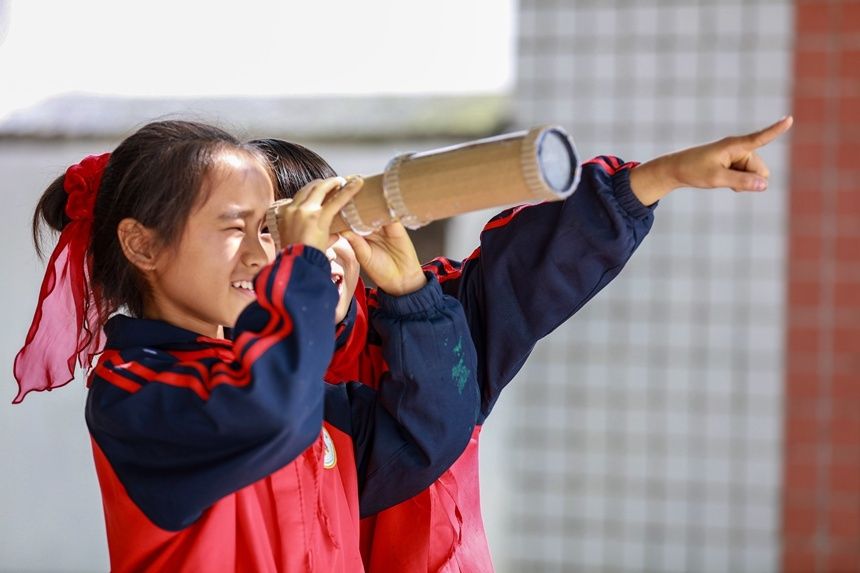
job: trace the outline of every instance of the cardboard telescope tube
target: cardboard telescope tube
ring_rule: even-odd
[[[350,229],[359,234],[368,234],[397,219],[410,229],[416,229],[430,222],[473,211],[521,203],[561,200],[572,194],[578,184],[581,168],[574,143],[568,134],[559,126],[542,126],[526,131],[502,135],[426,152],[400,155],[391,160],[383,173],[365,177],[363,188],[341,212],[341,217],[333,222],[331,230],[335,233]],[[277,210],[290,200],[282,200],[273,204],[267,215],[270,228],[280,248],[277,234]]]

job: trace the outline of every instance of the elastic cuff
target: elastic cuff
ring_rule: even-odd
[[[415,292],[400,296],[392,296],[379,289],[377,291],[377,298],[380,305],[380,309],[388,314],[402,316],[430,311],[443,305],[444,297],[440,286],[434,274],[425,271],[424,274],[427,279],[427,284]]]
[[[645,206],[633,192],[630,182],[630,172],[633,166],[627,168],[623,168],[616,172],[612,177],[613,194],[619,204],[631,218],[642,219],[651,214],[657,203],[650,206]]]

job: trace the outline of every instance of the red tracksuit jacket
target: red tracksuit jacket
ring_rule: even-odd
[[[439,257],[424,268],[436,275],[444,291],[462,302],[477,351],[481,407],[470,443],[455,464],[428,488],[416,496],[362,522],[362,552],[368,572],[375,573],[403,573],[446,572],[485,573],[494,571],[481,517],[478,475],[478,440],[480,429],[503,388],[519,371],[537,341],[559,326],[616,276],[649,231],[653,221],[653,209],[642,206],[629,187],[629,171],[635,164],[624,164],[616,157],[600,156],[586,163],[577,191],[565,201],[510,209],[493,218],[483,229],[480,248],[461,263]],[[367,298],[360,284],[351,310],[340,331],[335,356],[326,377],[331,382],[356,379],[376,387],[385,366],[378,335],[367,324],[368,311],[376,304],[377,293],[369,290]]]
[[[378,391],[359,383],[332,385],[322,381],[334,347],[333,311],[337,298],[326,255],[308,246],[289,247],[254,279],[258,299],[239,316],[231,341],[210,339],[160,321],[115,316],[106,324],[107,347],[91,377],[86,412],[104,504],[112,571],[354,572],[363,570],[359,549],[359,519],[411,497],[431,484],[462,452],[472,432],[478,408],[475,354],[460,303],[443,293],[433,275],[425,288],[398,299],[380,293],[368,320],[380,337],[380,354],[387,366]]]

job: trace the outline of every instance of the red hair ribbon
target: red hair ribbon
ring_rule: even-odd
[[[35,313],[23,347],[15,357],[14,374],[20,390],[13,402],[19,404],[29,392],[47,390],[65,385],[74,378],[76,361],[82,368],[89,368],[93,357],[102,350],[102,305],[99,297],[90,284],[92,260],[89,250],[93,220],[93,209],[103,173],[111,155],[107,153],[99,156],[89,156],[66,170],[63,183],[67,196],[65,211],[70,220],[63,229],[46,268]]]

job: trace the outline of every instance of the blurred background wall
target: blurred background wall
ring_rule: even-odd
[[[70,162],[111,148],[137,125],[158,117],[187,117],[220,123],[244,136],[276,136],[299,141],[321,152],[341,173],[376,173],[396,152],[425,149],[545,122],[561,123],[573,134],[583,158],[605,152],[638,161],[691,144],[755,129],[792,112],[797,120],[792,133],[762,151],[773,172],[767,194],[679,190],[657,207],[655,227],[619,278],[542,344],[505,393],[482,433],[482,496],[493,553],[499,572],[614,571],[860,571],[860,170],[860,0],[572,0],[438,1],[431,6],[389,1],[297,3],[257,1],[242,4],[153,2],[145,8],[105,2],[0,2],[0,79],[0,143],[0,191],[6,202],[2,314],[9,326],[0,337],[0,366],[10,402],[15,393],[10,365],[29,324],[43,268],[29,244],[28,221],[39,194]],[[85,391],[78,381],[49,395],[31,395],[21,406],[0,405],[0,451],[5,462],[0,491],[0,571],[107,571],[101,507],[82,411]],[[470,254],[487,212],[431,226],[416,237],[423,256]],[[102,18],[100,26],[84,20],[95,12]]]
[[[507,399],[513,411],[511,489],[523,493],[508,501],[511,537],[507,557],[513,571],[773,571],[779,567],[783,405],[785,226],[789,149],[783,139],[762,152],[774,172],[768,194],[739,196],[728,191],[681,191],[665,199],[657,210],[655,228],[619,278],[541,346]],[[537,0],[520,2],[516,119],[524,125],[553,119],[571,127],[585,156],[609,152],[639,161],[669,150],[766,125],[791,110],[791,64],[793,7],[791,2],[555,2]]]
[[[786,274],[788,297],[785,322],[787,329],[783,482],[782,487],[782,554],[784,567],[797,571],[860,571],[860,318],[860,164],[857,159],[860,148],[860,2],[803,2],[796,3],[792,107],[801,121],[791,140],[790,194],[787,223],[789,261]]]

